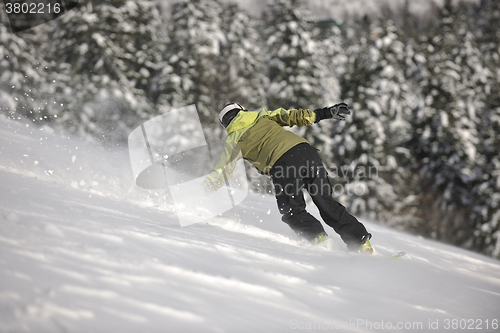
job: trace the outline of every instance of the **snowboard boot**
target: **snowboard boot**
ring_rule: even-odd
[[[328,239],[328,235],[326,233],[322,233],[313,239],[311,243],[315,245],[319,244],[327,240]]]
[[[360,253],[367,254],[372,254],[373,252],[374,251],[372,246],[371,245],[369,240],[370,240],[372,236],[371,234],[367,234],[363,237],[362,241],[362,245],[361,245],[358,250]]]

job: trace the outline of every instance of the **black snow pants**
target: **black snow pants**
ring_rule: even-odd
[[[299,236],[311,241],[321,234],[325,233],[323,226],[317,219],[306,211],[306,203],[301,189],[307,190],[318,209],[324,222],[337,232],[350,250],[355,250],[361,245],[362,239],[368,233],[363,224],[358,221],[355,217],[348,213],[346,208],[332,198],[333,191],[325,168],[317,150],[307,143],[301,143],[291,149],[278,159],[270,171],[274,186],[278,207],[282,215],[282,220],[290,226]]]

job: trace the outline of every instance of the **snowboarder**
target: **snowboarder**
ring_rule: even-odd
[[[279,210],[282,215],[282,220],[286,223],[301,237],[313,243],[319,243],[327,239],[327,235],[320,221],[306,211],[306,203],[301,189],[307,190],[318,209],[324,222],[335,230],[346,244],[349,250],[372,253],[373,249],[370,244],[371,235],[357,219],[346,211],[345,207],[332,198],[332,187],[327,176],[327,172],[316,149],[312,147],[306,139],[282,127],[304,126],[313,124],[325,119],[345,120],[345,116],[351,113],[346,103],[340,103],[333,106],[314,110],[306,109],[287,109],[280,108],[274,111],[264,109],[259,112],[250,112],[237,103],[229,103],[222,108],[219,114],[220,122],[228,134],[222,155],[212,171],[203,182],[206,190],[218,190],[231,175],[239,153],[262,173],[272,178]]]

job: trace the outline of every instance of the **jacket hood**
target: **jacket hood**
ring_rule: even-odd
[[[255,123],[256,120],[259,116],[259,112],[256,112],[253,111],[249,112],[239,112],[237,116],[233,119],[226,129],[227,133],[230,134],[232,133],[251,126]]]

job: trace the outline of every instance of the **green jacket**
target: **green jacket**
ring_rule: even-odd
[[[265,174],[269,174],[270,169],[279,158],[291,148],[297,145],[308,141],[290,131],[283,129],[283,126],[293,127],[295,124],[299,127],[312,124],[316,119],[316,115],[312,110],[306,109],[293,109],[287,110],[280,108],[274,111],[268,111],[265,109],[259,112],[239,112],[226,129],[228,136],[225,142],[223,153],[213,169],[212,173],[205,179],[204,183],[215,189],[220,188],[231,175],[233,171],[240,152],[242,156],[260,171]]]

